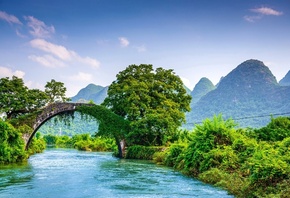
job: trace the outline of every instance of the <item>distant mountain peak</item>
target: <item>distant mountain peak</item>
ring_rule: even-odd
[[[208,78],[204,77],[199,80],[199,81],[195,86],[192,92],[191,91],[192,100],[192,104],[196,103],[198,100],[209,92],[213,90],[214,88],[215,90],[215,86],[213,84]]]
[[[84,88],[83,88],[78,92],[76,96],[75,96],[70,99],[74,102],[81,101],[88,101],[92,100],[97,104],[98,104],[102,103],[107,94],[107,87],[105,87],[91,83]]]
[[[246,61],[245,61],[239,65],[220,81],[218,88],[222,88],[226,87],[228,88],[232,87],[249,88],[253,89],[258,88],[262,86],[271,86],[278,85],[276,78],[272,73],[267,66],[265,66],[263,62],[258,60],[251,59]]]
[[[270,119],[270,117],[258,117],[261,115],[270,115],[276,112],[289,112],[290,108],[290,86],[279,86],[275,77],[268,68],[262,61],[251,59],[240,64],[227,75],[221,79],[217,87],[202,97],[196,102],[192,100],[191,107],[191,111],[187,115],[188,126],[192,127],[192,124],[200,122],[206,118],[209,118],[215,115],[222,113],[223,117],[237,119],[238,123],[246,127],[260,127],[267,123]],[[243,120],[239,120],[236,118],[246,118],[252,116],[258,116],[255,118],[251,118]],[[290,71],[289,73],[285,76],[290,76]]]
[[[284,78],[279,81],[279,84],[282,86],[290,86],[290,69],[288,72],[284,77]]]

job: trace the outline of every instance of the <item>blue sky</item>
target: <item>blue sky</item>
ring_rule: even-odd
[[[276,77],[278,81],[282,79],[290,69],[290,0],[141,0],[24,0],[0,0],[0,78],[15,75],[23,78],[28,88],[36,88],[43,89],[46,83],[52,79],[63,82],[67,88],[67,96],[74,96],[82,88],[91,83],[104,86],[110,85],[116,78],[116,74],[131,64],[153,64],[154,68],[161,67],[172,70],[182,78],[185,84],[192,89],[197,82],[203,77],[207,77],[215,84],[242,62],[251,59],[258,59],[265,63]]]

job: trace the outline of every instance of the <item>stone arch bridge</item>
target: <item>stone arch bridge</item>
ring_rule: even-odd
[[[92,111],[95,112],[99,112],[97,116],[92,114],[93,113],[86,113],[89,115],[94,116],[97,120],[101,120],[103,125],[101,126],[108,125],[117,125],[116,127],[120,127],[117,130],[122,130],[120,129],[123,127],[118,126],[118,121],[119,123],[120,118],[109,110],[102,107],[98,105],[86,103],[72,103],[69,102],[65,103],[53,103],[41,109],[39,113],[32,124],[33,132],[30,134],[25,134],[24,133],[23,138],[25,141],[25,149],[27,150],[35,134],[40,127],[47,121],[53,117],[60,114],[67,112],[73,112],[78,110],[78,107],[86,107],[94,110]],[[120,157],[124,157],[125,147],[123,138],[117,135],[115,135],[119,133],[116,133],[112,135],[115,136],[119,149],[119,153]],[[110,114],[109,119],[103,119],[103,117],[108,117],[108,114]],[[117,129],[111,128],[109,129],[112,130],[117,131],[115,130]]]

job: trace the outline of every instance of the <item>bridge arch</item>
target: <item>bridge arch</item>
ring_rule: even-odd
[[[129,123],[121,117],[113,113],[113,112],[102,106],[93,104],[85,103],[52,103],[42,109],[37,115],[32,127],[34,131],[30,134],[25,134],[23,137],[26,143],[25,148],[27,150],[34,136],[40,127],[47,121],[53,117],[60,114],[68,112],[73,112],[77,111],[84,115],[89,115],[95,118],[99,123],[98,133],[101,135],[107,136],[115,138],[117,144],[119,149],[119,153],[120,157],[124,157],[125,147],[124,143],[125,135],[124,137],[125,132],[129,130]]]

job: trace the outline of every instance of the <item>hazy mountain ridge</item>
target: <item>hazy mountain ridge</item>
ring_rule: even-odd
[[[192,108],[191,112],[187,114],[188,127],[193,126],[193,123],[200,122],[206,118],[210,118],[215,114],[222,113],[225,118],[233,117],[233,119],[238,118],[255,117],[251,119],[239,120],[238,121],[242,127],[261,127],[268,123],[270,119],[269,117],[259,117],[257,116],[290,112],[290,87],[283,87],[278,84],[276,79],[267,66],[264,65],[263,62],[256,60],[247,60],[238,66],[222,79],[216,89],[210,92],[203,97],[196,103],[192,103],[191,108]]]
[[[199,81],[195,86],[193,90],[190,94],[192,97],[191,105],[195,104],[197,102],[204,96],[208,93],[216,88],[213,84],[208,78],[204,77],[199,80]]]
[[[92,100],[97,104],[101,104],[103,102],[107,95],[108,86],[104,87],[99,85],[91,84],[89,84],[89,85],[79,91],[76,96],[75,96],[71,98],[72,102],[86,102]]]
[[[290,86],[290,69],[287,74],[279,81],[279,84],[282,86]]]
[[[218,85],[214,86],[212,82],[206,78],[202,78],[196,85],[190,95],[192,96],[191,111],[186,115],[187,123],[186,127],[190,129],[193,128],[193,123],[199,123],[206,118],[212,118],[214,114],[222,113],[225,118],[233,117],[233,119],[240,118],[252,117],[254,118],[237,120],[241,127],[260,127],[266,125],[269,121],[271,117],[256,117],[262,115],[266,115],[290,112],[290,86],[281,86],[281,81],[278,83],[275,77],[267,66],[262,62],[258,60],[247,60],[239,65],[224,77],[222,77]],[[97,104],[101,104],[107,95],[108,87],[104,87],[97,85],[91,84],[80,90],[78,94],[72,98],[72,101],[78,101],[82,100],[87,101],[92,100]],[[287,79],[290,74],[289,73],[283,78]]]

